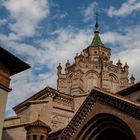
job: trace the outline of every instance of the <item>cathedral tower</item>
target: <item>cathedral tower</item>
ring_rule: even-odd
[[[134,79],[132,76],[130,80],[131,82],[129,83],[128,73],[128,69],[129,67],[126,62],[124,67],[119,59],[115,66],[115,64],[110,60],[111,53],[111,49],[106,47],[105,46],[102,42],[100,37],[100,33],[98,30],[99,26],[97,16],[96,19],[95,30],[93,39],[90,45],[85,49],[84,49],[80,55],[76,54],[75,58],[75,62],[72,64],[70,64],[69,60],[66,64],[65,73],[61,72],[62,68],[59,63],[58,70],[58,74],[57,87],[59,91],[64,92],[68,94],[75,95],[84,94],[88,94],[91,90],[93,87],[97,87],[110,91],[114,93],[133,84],[134,84]]]

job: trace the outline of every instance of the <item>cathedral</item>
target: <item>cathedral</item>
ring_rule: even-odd
[[[3,131],[2,140],[75,140],[140,140],[140,127],[139,123],[140,117],[140,83],[136,83],[133,74],[129,77],[129,68],[128,63],[122,64],[120,59],[115,65],[110,58],[111,56],[111,49],[106,47],[104,43],[101,40],[99,30],[98,31],[99,25],[97,20],[96,22],[94,35],[91,44],[74,57],[74,63],[66,62],[64,72],[60,62],[57,68],[57,89],[48,86],[24,101],[20,103],[13,108],[17,116],[6,118],[5,117]]]

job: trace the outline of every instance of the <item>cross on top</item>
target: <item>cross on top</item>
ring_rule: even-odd
[[[98,17],[99,15],[97,11],[96,12],[96,22],[95,26],[96,30],[96,32],[99,26],[98,21]]]

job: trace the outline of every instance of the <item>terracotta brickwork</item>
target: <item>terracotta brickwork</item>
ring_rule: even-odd
[[[82,51],[80,55],[76,54],[74,61],[71,65],[69,61],[67,61],[64,74],[63,72],[62,74],[62,68],[60,64],[57,68],[58,70],[57,75],[58,73],[57,86],[58,90],[65,93],[73,95],[85,94],[89,94],[89,93],[93,87],[98,87],[112,92],[116,92],[133,84],[135,79],[131,77],[130,80],[128,76],[128,71],[129,67],[126,62],[123,66],[120,60],[115,64],[110,60],[111,53],[111,49],[106,47],[102,44],[103,45],[93,46],[91,45]],[[99,39],[99,34],[98,37]]]
[[[140,133],[139,129],[140,131],[139,119],[137,119],[133,117],[121,112],[121,111],[118,110],[113,108],[113,107],[107,105],[100,102],[99,102],[95,103],[95,104],[92,110],[86,118],[82,123],[79,128],[78,128],[76,132],[71,139],[72,140],[77,140],[75,139],[78,134],[84,125],[91,119],[98,114],[104,113],[111,114],[118,117],[119,118],[125,122],[131,129],[135,136],[136,136],[137,140],[140,138],[140,134],[139,131]]]
[[[139,123],[140,117],[139,110],[140,112],[140,104],[137,102],[130,101],[123,97],[116,95],[114,95],[111,93],[106,92],[98,90],[93,90],[83,103],[78,111],[66,128],[62,133],[59,138],[59,140],[79,140],[79,134],[81,135],[84,133],[80,131],[83,130],[81,129],[85,130],[84,126],[90,127],[91,123],[95,121],[91,119],[95,117],[95,116],[99,116],[99,115],[103,118],[104,115],[109,116],[105,118],[107,118],[111,115],[114,119],[115,121],[117,117],[119,121],[120,120],[122,120],[117,123],[118,124],[121,122],[127,126],[133,134],[136,139],[139,139],[140,137],[140,132],[139,134],[140,127]],[[92,120],[89,125],[87,125],[90,120]],[[95,128],[95,124],[97,123],[93,123]],[[96,127],[97,128],[98,126],[98,122]],[[104,119],[102,119],[100,120],[104,121]],[[90,130],[94,130],[93,128]],[[90,132],[86,134],[90,134]],[[107,126],[110,127],[110,125]],[[101,122],[104,123],[106,122]]]

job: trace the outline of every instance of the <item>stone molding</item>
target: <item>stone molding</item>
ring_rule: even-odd
[[[0,83],[0,88],[8,92],[9,92],[13,89],[6,87]]]
[[[48,97],[52,97],[54,101],[55,100],[58,100],[64,103],[71,104],[73,103],[73,96],[63,93],[62,93],[55,89],[48,87],[45,88],[34,95],[18,105],[13,108],[13,110],[17,113],[18,113],[28,108],[28,106],[32,103],[40,103],[44,101],[42,100]]]

